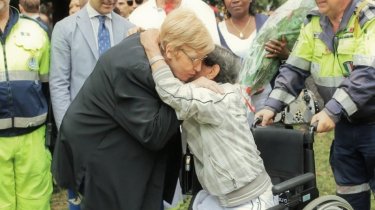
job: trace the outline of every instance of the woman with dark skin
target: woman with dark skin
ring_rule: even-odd
[[[256,35],[263,24],[267,19],[266,15],[256,13],[254,7],[254,0],[222,0],[226,10],[226,18],[218,24],[218,27],[222,46],[227,47],[238,56],[245,59],[248,53]],[[288,58],[290,51],[286,48],[287,40],[283,39],[281,40],[269,40],[265,45],[265,50],[269,53],[265,56],[268,58],[273,58],[283,60]],[[256,111],[263,107],[264,102],[271,90],[270,84],[266,84],[261,90],[255,90],[259,93],[253,93],[252,98],[252,102]]]

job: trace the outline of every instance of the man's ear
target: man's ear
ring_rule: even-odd
[[[211,80],[215,80],[213,79],[219,74],[220,70],[220,66],[218,64],[214,64],[211,69],[210,72],[206,75],[206,79],[207,78]]]

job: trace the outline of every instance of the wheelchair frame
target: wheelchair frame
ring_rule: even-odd
[[[316,210],[343,209],[352,210],[351,206],[343,199],[337,196],[333,195],[319,197],[319,193],[316,182],[315,164],[313,144],[314,142],[314,126],[310,126],[307,131],[288,129],[283,126],[274,126],[260,127],[255,125],[259,122],[255,121],[251,129],[256,143],[263,159],[266,170],[270,176],[274,185],[272,189],[274,194],[278,196],[280,204],[268,210],[284,209],[293,210]]]

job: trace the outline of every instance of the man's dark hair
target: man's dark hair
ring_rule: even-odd
[[[38,13],[39,11],[40,4],[40,0],[19,0],[19,4],[23,7],[26,12],[31,13]]]

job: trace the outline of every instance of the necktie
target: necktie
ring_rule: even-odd
[[[106,28],[105,23],[106,16],[98,16],[99,20],[98,40],[99,55],[102,55],[105,51],[109,49],[111,45],[110,44],[110,36],[108,28]]]

